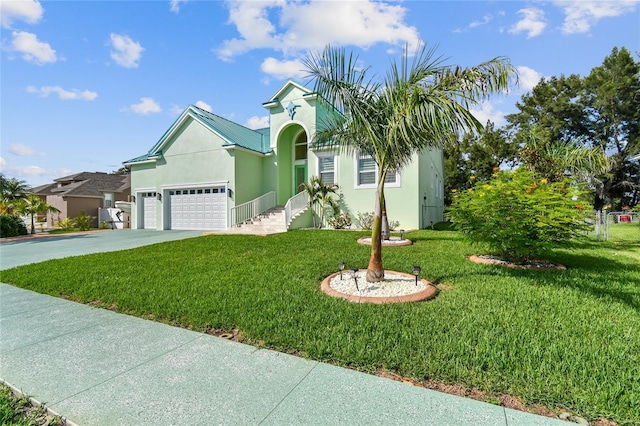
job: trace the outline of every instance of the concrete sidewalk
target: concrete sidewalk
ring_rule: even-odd
[[[47,405],[52,410],[78,425],[148,425],[169,424],[192,425],[226,424],[243,425],[332,425],[398,425],[550,425],[567,423],[409,385],[403,383],[292,356],[72,302],[0,284],[0,379]],[[20,264],[16,252],[22,252],[24,243],[1,244],[2,268]],[[72,252],[67,240],[60,240],[30,248],[38,251],[36,259],[41,260],[46,256],[39,248],[46,247],[48,253]],[[128,231],[99,234],[89,242],[91,247],[106,249]],[[157,241],[143,233],[129,233],[129,247]],[[88,240],[74,242],[80,247]]]

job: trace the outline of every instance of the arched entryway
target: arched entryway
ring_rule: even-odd
[[[300,184],[306,181],[308,177],[308,136],[306,130],[300,125],[294,123],[283,129],[278,136],[277,149],[278,160],[277,203],[280,205],[284,205],[290,197],[298,193]]]

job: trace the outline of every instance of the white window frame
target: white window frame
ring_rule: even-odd
[[[378,182],[379,170],[378,166],[374,161],[375,169],[375,175],[373,184],[367,184],[361,185],[357,182],[359,182],[360,169],[359,171],[359,159],[372,158],[368,155],[365,155],[358,153],[354,157],[354,189],[364,189],[377,188]],[[385,182],[385,188],[392,188],[401,187],[401,172],[397,169],[395,172],[395,182]]]
[[[318,177],[322,178],[322,172],[320,168],[321,161],[322,159],[331,158],[333,159],[333,180],[332,184],[338,184],[338,178],[337,159],[337,155],[334,153],[325,153],[321,154],[316,154],[317,158],[317,169],[316,167]],[[329,182],[323,182],[326,184]]]

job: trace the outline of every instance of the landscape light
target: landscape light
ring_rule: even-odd
[[[356,289],[359,293],[359,287],[358,285],[356,273],[358,272],[358,269],[351,269],[350,271],[355,283]]]
[[[341,262],[338,262],[338,265],[340,273],[340,277],[341,281],[343,277],[342,275],[342,271],[343,271],[345,267],[345,263],[343,261],[339,261]]]
[[[421,267],[416,265],[415,264],[412,268],[412,271],[415,277],[415,284],[417,287],[418,283],[418,278],[421,271]]]

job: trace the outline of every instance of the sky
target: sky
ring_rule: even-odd
[[[411,49],[423,41],[450,65],[473,66],[499,56],[508,57],[519,74],[519,85],[471,109],[481,122],[492,121],[499,127],[505,124],[504,115],[517,112],[516,103],[544,77],[577,74],[585,76],[617,47],[626,47],[637,59],[640,52],[640,0],[418,1],[326,0],[202,1],[190,0],[102,1],[73,1],[1,0],[0,5],[0,173],[37,186],[63,176],[84,171],[111,172],[120,168],[123,162],[148,152],[190,103],[251,128],[268,127],[268,111],[262,107],[289,78],[305,84],[309,83],[301,60],[311,52],[319,52],[329,43],[359,53],[360,64],[383,77],[393,59],[398,59],[405,45]]]

